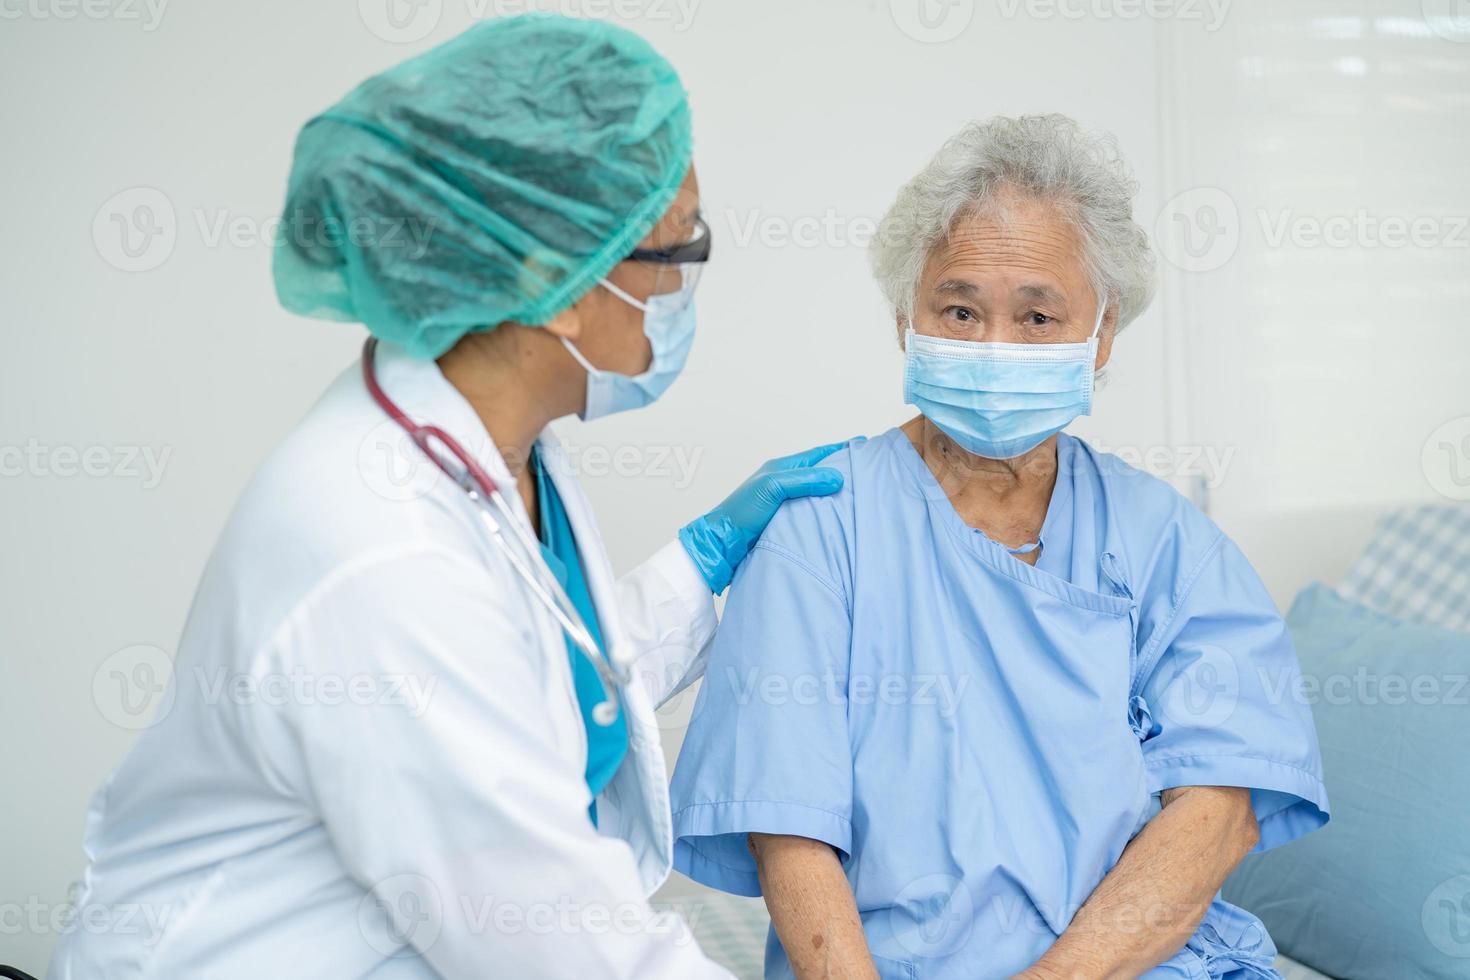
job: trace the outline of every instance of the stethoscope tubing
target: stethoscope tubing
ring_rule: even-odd
[[[474,504],[491,537],[538,600],[551,613],[570,640],[597,672],[603,691],[603,700],[593,707],[592,718],[598,725],[609,726],[618,718],[618,688],[631,680],[626,672],[611,662],[611,651],[605,658],[560,583],[548,571],[541,575],[535,565],[536,543],[509,507],[494,480],[448,433],[436,426],[416,424],[384,391],[374,373],[377,338],[368,338],[361,353],[364,383],[373,400],[410,438],[431,462],[457,485]],[[463,469],[456,474],[431,446],[431,440],[440,443]],[[506,535],[507,526],[521,548],[513,548]]]

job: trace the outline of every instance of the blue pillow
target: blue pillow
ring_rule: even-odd
[[[1308,698],[1316,722],[1333,814],[1328,826],[1290,845],[1248,857],[1225,885],[1224,897],[1261,917],[1281,952],[1329,975],[1342,978],[1470,978],[1470,633],[1412,624],[1355,605],[1324,585],[1313,585],[1300,594],[1286,618],[1302,664],[1303,688],[1280,696]]]

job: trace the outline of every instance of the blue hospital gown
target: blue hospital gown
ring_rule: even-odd
[[[1160,791],[1189,784],[1249,787],[1264,850],[1323,826],[1328,817],[1317,743],[1293,648],[1275,606],[1239,549],[1171,487],[1063,433],[1058,440],[1059,471],[1034,568],[963,522],[907,438],[897,429],[828,458],[847,478],[840,493],[784,505],[736,576],[673,780],[675,867],[699,881],[741,895],[761,894],[745,835],[752,832],[798,835],[826,842],[838,850],[882,978],[1000,978],[1027,968],[1048,948],[1157,809]],[[1273,978],[1274,947],[1259,920],[1217,898],[1190,943],[1149,978]],[[767,941],[767,977],[792,975],[773,929]]]

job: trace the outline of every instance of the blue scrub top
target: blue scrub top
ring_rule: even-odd
[[[536,476],[540,516],[539,535],[542,555],[547,565],[568,596],[604,656],[605,646],[572,529],[563,504],[550,477],[541,464],[537,452],[533,452],[530,461]],[[596,669],[568,636],[566,643],[576,693],[588,742],[588,757],[584,777],[594,799],[588,814],[596,826],[596,797],[613,777],[626,754],[628,741],[626,719],[621,709],[613,725],[599,725],[592,718],[592,709],[606,697]]]
[[[1021,972],[1044,953],[1157,809],[1162,790],[1191,784],[1249,787],[1264,849],[1314,830],[1328,819],[1316,738],[1290,639],[1272,601],[1239,549],[1170,486],[1063,433],[1058,439],[1058,474],[1033,567],[963,521],[909,440],[897,429],[828,457],[847,477],[840,493],[785,503],[736,575],[673,779],[675,868],[706,884],[747,896],[761,893],[746,837],[751,831],[802,836],[831,844],[841,859],[881,977],[998,978]],[[1275,950],[1258,919],[1217,899],[1184,949],[1148,977],[1269,977]],[[773,930],[767,944],[767,977],[792,975]]]

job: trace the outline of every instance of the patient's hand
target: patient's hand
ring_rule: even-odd
[[[798,980],[850,980],[877,980],[877,973],[869,953],[855,902],[836,851],[824,842],[801,837],[752,833],[749,839],[765,901],[778,936]]]

